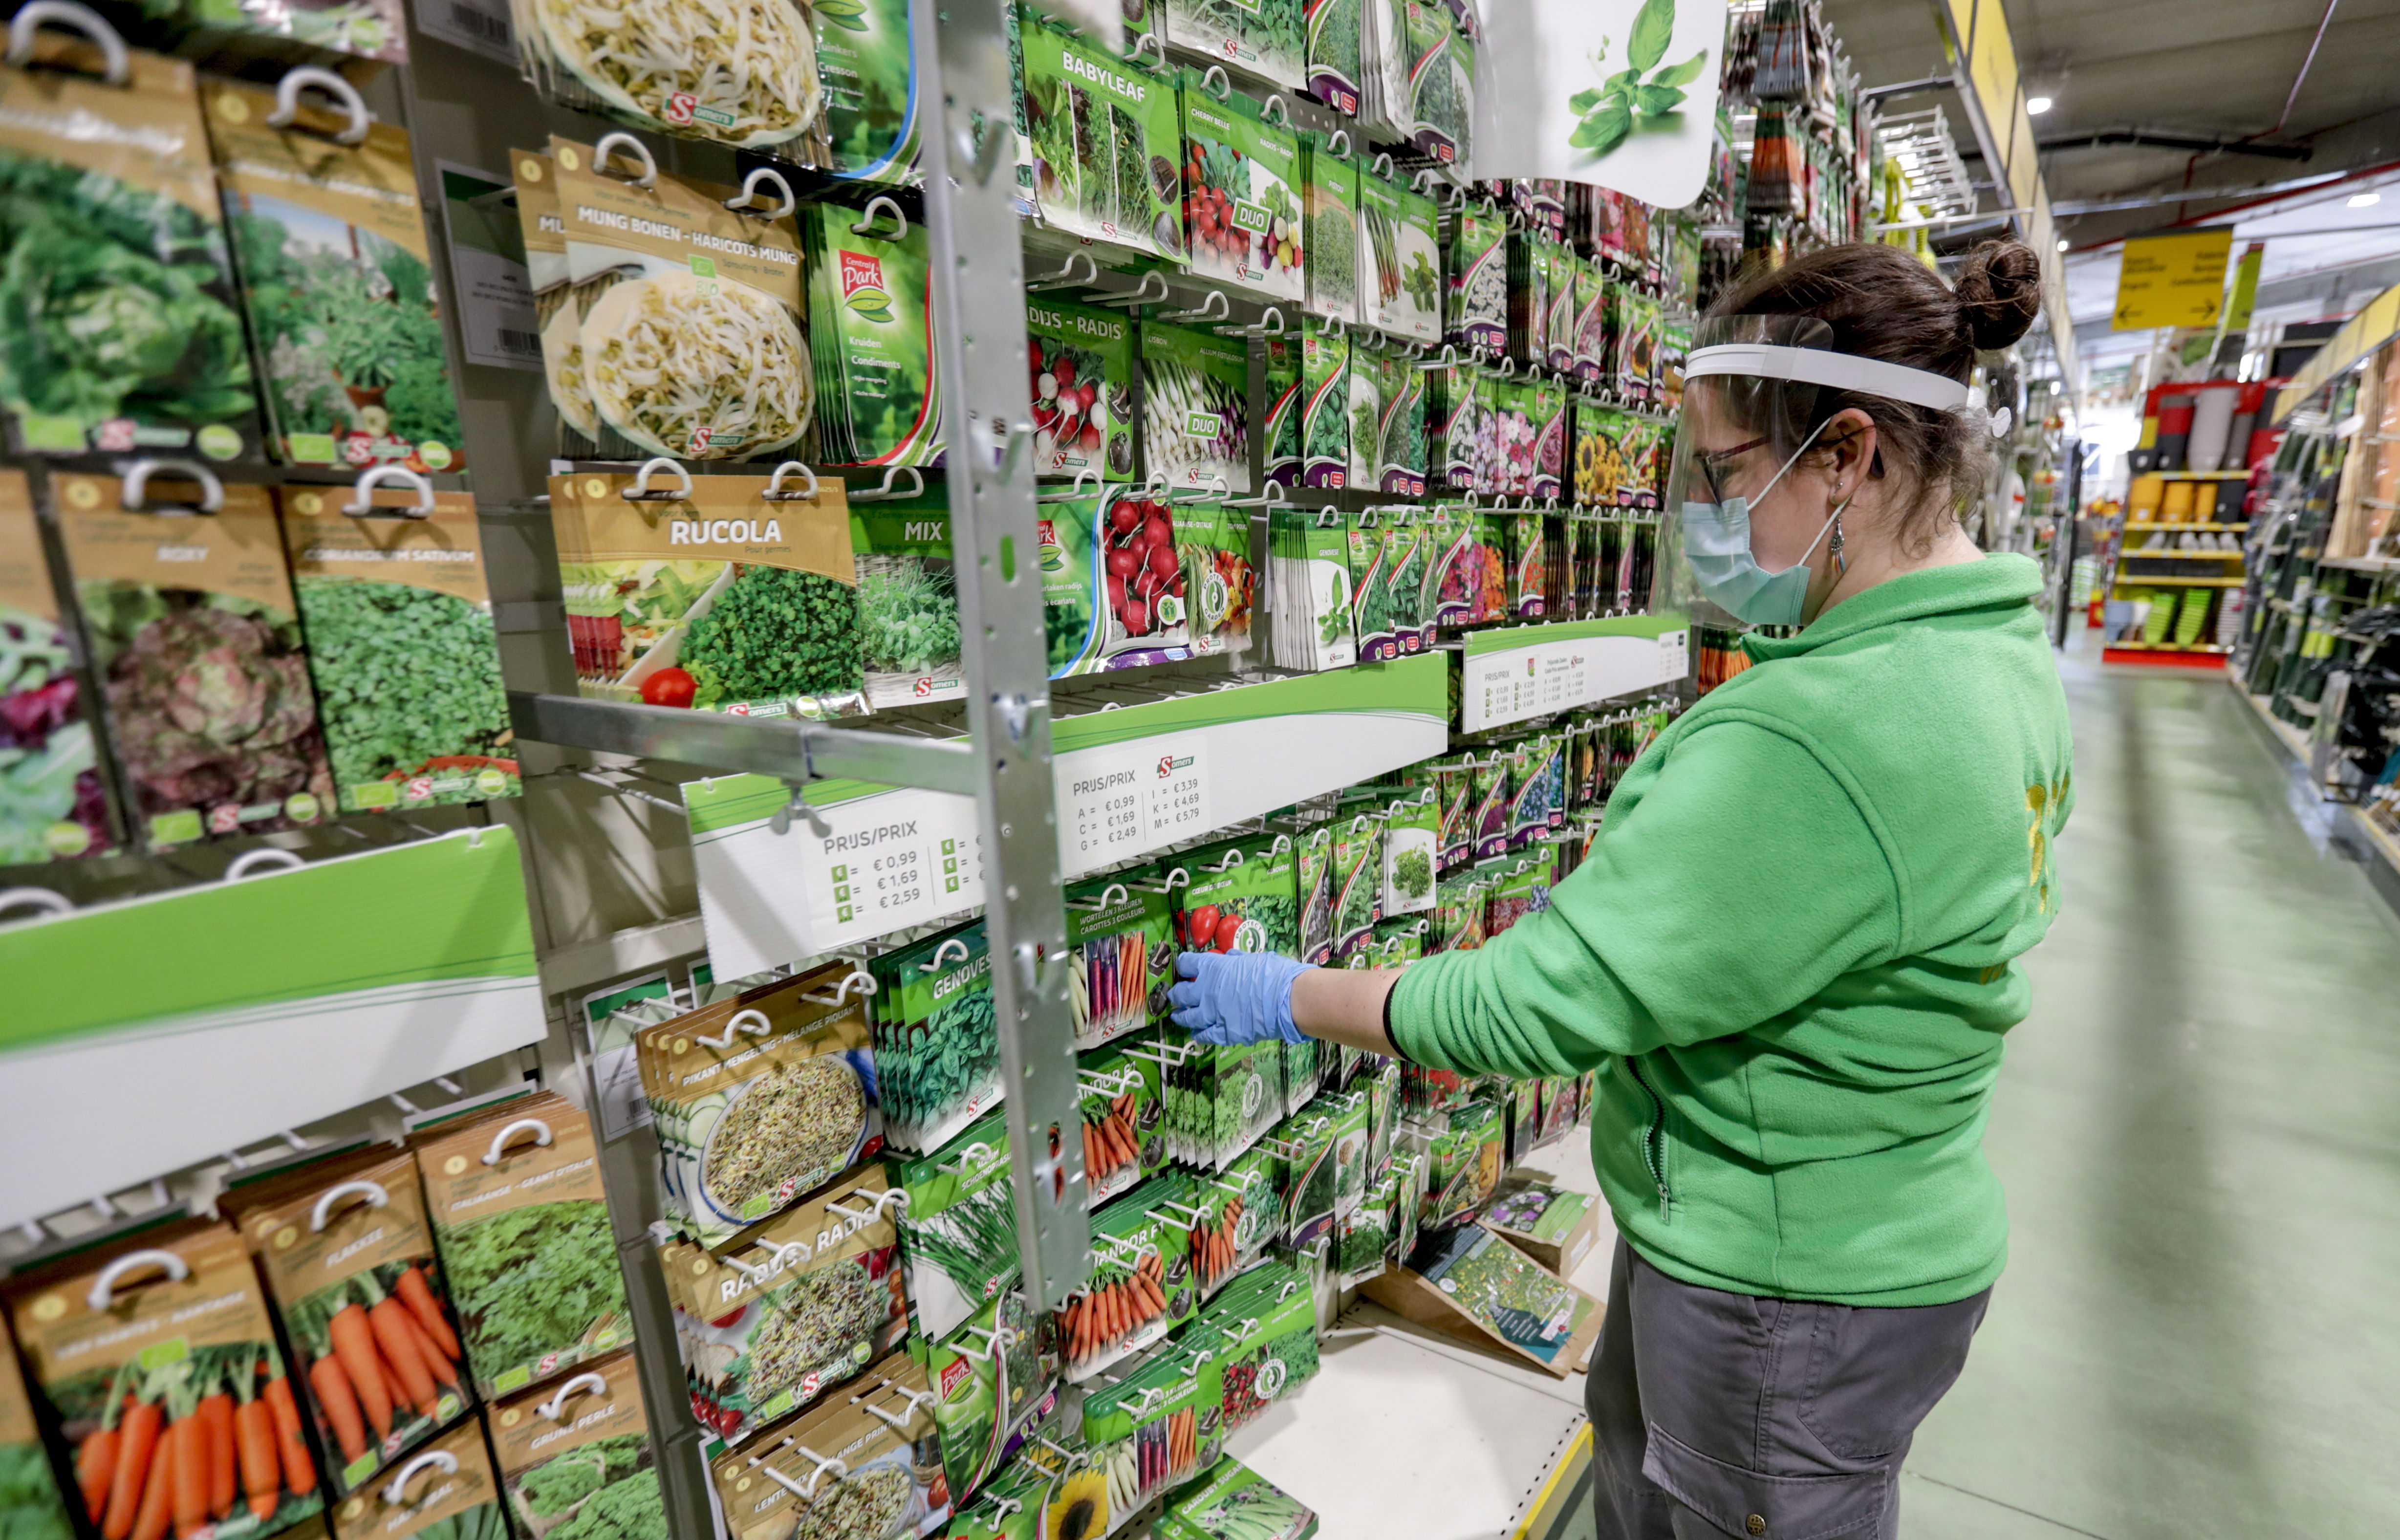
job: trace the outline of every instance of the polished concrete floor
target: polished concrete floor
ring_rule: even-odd
[[[2400,922],[2339,847],[2244,704],[2220,678],[2097,668],[2081,636],[2063,665],[2075,722],[2077,807],[2058,849],[2066,905],[2047,941],[2031,955],[2034,1015],[2011,1034],[1986,1147],[2009,1191],[2011,1262],[1960,1383],[1920,1430],[1902,1491],[1907,1540],[2360,1537],[2400,1530]]]

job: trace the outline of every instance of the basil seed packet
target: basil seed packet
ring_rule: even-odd
[[[519,795],[522,790],[474,501],[469,494],[375,489],[365,496],[372,514],[353,515],[344,510],[358,493],[296,486],[279,489],[282,525],[340,811],[347,813],[468,803]]]
[[[285,464],[358,467],[396,462],[419,472],[463,469],[463,434],[429,263],[430,244],[406,130],[383,121],[353,126],[347,112],[327,112],[302,101],[289,127],[269,126],[278,102],[274,90],[212,79],[204,100],[252,334],[258,350],[274,456]],[[358,127],[366,132],[355,146],[337,138]]]
[[[193,66],[144,51],[128,50],[126,78],[113,86],[101,77],[101,50],[59,32],[34,32],[25,63],[0,65],[0,188],[13,211],[0,232],[0,408],[13,453],[42,456],[133,452],[194,454],[212,463],[263,458],[257,395]]]
[[[1133,480],[1135,467],[1132,322],[1121,312],[1050,304],[1038,296],[1028,299],[1030,380],[1036,476],[1074,477],[1087,471],[1109,483]]]
[[[1384,811],[1383,881],[1382,912],[1392,917],[1423,913],[1433,908],[1437,849],[1441,815],[1439,786],[1430,784],[1388,801]]]
[[[1173,260],[1185,254],[1180,223],[1177,92],[1170,83],[1126,61],[1091,47],[1054,27],[1039,23],[1021,26],[1026,129],[1032,157],[1033,194],[1042,221],[1058,232]]]
[[[1244,339],[1223,337],[1194,328],[1145,321],[1139,337],[1143,382],[1143,472],[1152,479],[1164,478],[1167,487],[1242,495],[1250,491],[1248,457],[1248,353]]]

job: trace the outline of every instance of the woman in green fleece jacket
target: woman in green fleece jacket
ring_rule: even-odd
[[[1748,622],[1804,625],[1789,638],[1746,640],[1753,664],[1693,705],[1626,773],[1593,852],[1539,911],[1476,951],[1436,954],[1402,973],[1324,971],[1261,955],[1180,959],[1176,1019],[1207,1041],[1313,1036],[1466,1072],[1536,1078],[1600,1070],[1592,1155],[1620,1235],[1605,1326],[1589,1381],[1602,1540],[1896,1535],[1898,1472],[1917,1423],[1954,1382],[2006,1253],[2003,1197],[1979,1146],[2005,1034],[2029,1009],[2020,955],[2041,938],[2058,905],[2051,846],[2071,803],[2068,723],[2026,558],[1980,552],[1956,518],[1986,472],[1991,428],[1966,389],[1976,353],[2016,341],[2038,308],[2039,260],[2012,243],[1976,252],[1956,288],[1889,246],[1834,247],[1753,279],[1718,305],[1693,347],[1671,497],[1689,573],[1702,594]]]

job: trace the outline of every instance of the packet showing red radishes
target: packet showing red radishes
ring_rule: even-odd
[[[1152,497],[1111,493],[1098,497],[1073,494],[1044,496],[1040,511],[1038,561],[1043,574],[1050,675],[1057,677],[1181,660],[1192,656],[1187,598],[1188,583],[1177,552],[1172,509]]]
[[[1037,476],[1081,477],[1086,472],[1110,483],[1134,479],[1135,436],[1132,387],[1133,330],[1125,314],[1070,305],[1054,305],[1037,297],[1028,301],[1030,381]]]

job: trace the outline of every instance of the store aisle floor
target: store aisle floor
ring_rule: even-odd
[[[2400,923],[2345,854],[2326,847],[2313,806],[2223,680],[2098,669],[2080,647],[2065,663],[2076,734],[2077,809],[2058,848],[2066,907],[2033,956],[2034,1015],[2011,1034],[1986,1146],[2009,1192],[2011,1258],[1962,1381],[1921,1429],[1902,1488],[1908,1540],[2014,1540],[2352,1536],[2389,1532],[2400,1520],[2400,1404],[2393,1376],[2400,1359]]]

